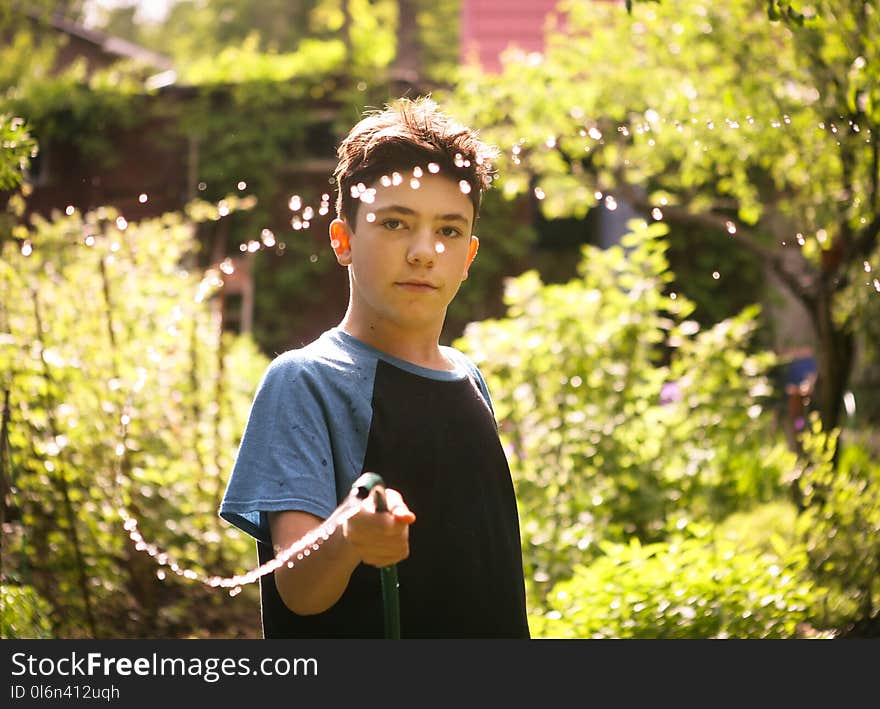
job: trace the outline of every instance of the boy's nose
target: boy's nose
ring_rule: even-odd
[[[432,233],[426,230],[421,230],[414,235],[407,254],[407,258],[410,263],[422,265],[433,265],[438,253],[437,244]]]

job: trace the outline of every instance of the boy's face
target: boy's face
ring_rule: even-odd
[[[455,180],[425,171],[417,180],[418,188],[411,185],[412,174],[402,173],[390,184],[387,178],[370,185],[359,206],[354,228],[343,220],[334,220],[330,228],[330,239],[339,263],[349,267],[351,288],[352,313],[363,327],[388,327],[414,331],[442,327],[447,307],[457,292],[477,251],[478,241],[473,234],[473,204]]]

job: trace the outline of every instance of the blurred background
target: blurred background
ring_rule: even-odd
[[[880,599],[880,248],[880,18],[876,1],[736,0],[730,3],[513,0],[7,0],[0,9],[0,347],[3,638],[260,637],[254,545],[216,515],[257,380],[272,357],[336,325],[347,304],[347,277],[327,247],[336,145],[363,113],[401,96],[429,95],[499,148],[498,175],[480,216],[480,257],[449,311],[442,341],[464,349],[486,373],[518,494],[532,633],[536,637],[876,637]]]

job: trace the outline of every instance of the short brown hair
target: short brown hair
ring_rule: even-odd
[[[414,99],[402,98],[380,109],[365,112],[364,116],[349,132],[337,149],[338,163],[334,173],[337,190],[336,208],[337,216],[346,218],[353,226],[360,200],[350,193],[360,182],[368,187],[384,176],[400,171],[411,172],[415,167],[438,169],[440,173],[466,182],[470,189],[467,193],[473,205],[476,224],[483,191],[490,187],[495,173],[492,162],[498,155],[498,149],[481,141],[476,132],[444,114],[429,96]]]

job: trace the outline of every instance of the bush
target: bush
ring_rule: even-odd
[[[845,635],[880,637],[880,457],[864,433],[847,430],[845,440],[839,430],[823,431],[818,415],[813,412],[810,427],[801,437],[806,457],[798,479],[805,508],[797,523],[806,543],[811,572],[830,590],[817,614],[823,627],[839,627]]]
[[[49,639],[53,637],[49,620],[51,608],[47,602],[37,593],[33,587],[24,585],[12,585],[5,583],[0,587],[0,637],[7,639]]]
[[[605,554],[588,566],[578,566],[572,578],[556,585],[548,596],[550,609],[545,615],[532,615],[529,622],[535,636],[561,638],[791,638],[797,635],[798,627],[809,620],[814,590],[804,574],[806,560],[802,554],[779,555],[742,547],[725,536],[688,528],[692,536],[642,546],[635,538],[628,545],[600,543]]]
[[[733,511],[782,496],[795,457],[772,431],[772,389],[767,375],[774,356],[750,351],[750,339],[757,326],[759,311],[752,307],[704,332],[689,316],[694,307],[684,296],[664,291],[672,277],[666,259],[665,225],[634,221],[622,244],[605,250],[584,246],[578,278],[562,285],[544,285],[534,271],[508,281],[506,292],[507,318],[471,323],[457,344],[481,366],[488,380],[518,495],[524,542],[524,555],[532,606],[538,608],[547,589],[570,575],[575,564],[587,564],[600,553],[600,541],[624,543],[634,537],[646,545],[663,541],[679,518],[719,522]]]
[[[248,338],[223,334],[211,296],[221,274],[188,271],[195,245],[192,223],[175,213],[134,225],[107,208],[87,214],[35,220],[29,228],[15,227],[14,238],[4,240],[0,265],[0,393],[5,394],[4,423],[8,422],[10,494],[4,519],[22,532],[4,543],[4,584],[17,569],[29,567],[32,586],[48,603],[53,634],[58,637],[151,637],[184,631],[162,619],[179,616],[198,623],[186,585],[211,574],[231,575],[252,562],[253,545],[218,518],[217,509],[257,381],[268,361]],[[135,519],[143,540],[124,524]],[[168,606],[184,609],[182,613],[168,613]]]

